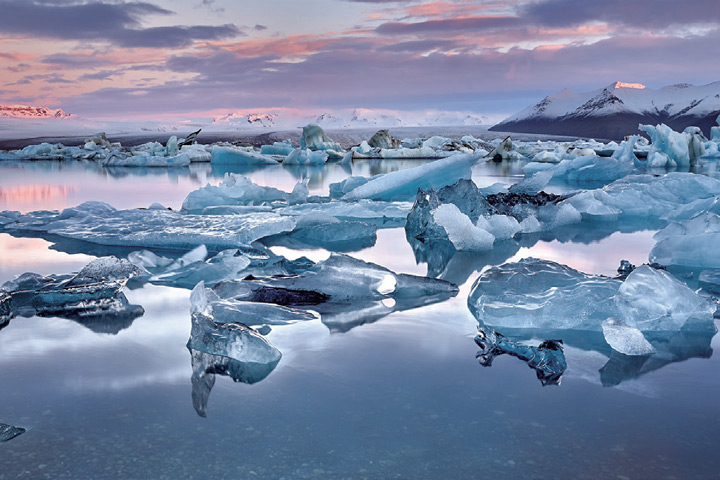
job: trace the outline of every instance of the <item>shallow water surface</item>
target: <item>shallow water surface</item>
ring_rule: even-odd
[[[259,382],[244,385],[219,374],[208,392],[203,418],[193,407],[192,394],[203,388],[191,382],[193,360],[186,346],[190,330],[188,290],[149,285],[125,291],[130,302],[145,307],[145,315],[123,325],[90,325],[59,318],[14,318],[0,333],[1,422],[28,428],[26,433],[0,446],[0,478],[519,478],[719,478],[720,464],[716,451],[720,437],[720,361],[712,354],[720,341],[715,335],[698,338],[678,336],[669,340],[668,355],[643,362],[613,353],[601,338],[569,332],[564,344],[568,367],[560,386],[542,386],[531,369],[517,358],[502,355],[486,368],[475,359],[477,323],[465,304],[476,276],[490,266],[531,256],[560,262],[589,273],[613,275],[621,259],[644,263],[654,242],[650,229],[627,233],[569,234],[554,239],[530,238],[520,245],[497,248],[487,255],[461,253],[449,259],[440,276],[461,286],[459,294],[445,302],[377,317],[368,322],[329,328],[320,319],[273,328],[267,338],[284,354],[278,366]],[[0,210],[62,209],[89,200],[103,200],[118,208],[145,207],[155,201],[177,210],[186,194],[208,182],[217,183],[225,173],[206,164],[178,170],[105,170],[91,164],[42,163],[0,165]],[[91,252],[54,245],[42,238],[16,238],[0,232],[0,284],[23,272],[62,273],[77,271],[94,257]],[[417,262],[402,228],[379,230],[377,244],[350,255],[405,273],[426,275],[429,265]],[[322,168],[289,170],[277,167],[242,172],[258,183],[290,190],[299,178],[307,178],[312,194],[327,194],[328,185],[350,174],[337,164]],[[518,168],[488,164],[475,168],[474,179],[480,186],[517,181]],[[355,163],[352,175],[370,175],[418,165],[417,161],[367,162]],[[322,250],[300,252],[273,246],[275,252],[293,258],[303,254],[317,261],[329,255]]]

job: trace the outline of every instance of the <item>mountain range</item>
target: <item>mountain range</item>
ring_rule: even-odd
[[[567,89],[546,97],[538,103],[524,109],[490,128],[494,131],[563,135],[609,139],[621,139],[628,135],[638,133],[638,125],[663,123],[678,131],[692,125],[700,127],[708,136],[711,127],[717,125],[716,120],[720,112],[720,82],[699,86],[688,84],[676,84],[654,90],[638,83],[616,82],[603,88],[589,92],[579,92]]]
[[[21,105],[11,105],[13,106],[0,105],[0,117],[19,118],[31,118],[35,119],[42,118],[49,118],[62,119],[72,117],[72,115],[65,112],[61,109],[51,109],[47,107],[37,107]]]

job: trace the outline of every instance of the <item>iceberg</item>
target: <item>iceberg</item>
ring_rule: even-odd
[[[386,129],[382,129],[375,133],[370,139],[367,143],[369,147],[381,149],[397,149],[401,147],[401,143],[400,140],[390,135],[389,131]]]
[[[616,181],[601,189],[584,191],[569,198],[562,203],[571,205],[581,213],[583,218],[595,220],[644,219],[657,220],[669,215],[684,207],[697,207],[690,210],[683,210],[688,217],[698,213],[697,208],[702,208],[703,204],[696,203],[701,200],[708,200],[720,195],[720,180],[697,174],[678,172],[672,172],[662,176],[640,175],[631,175]]]
[[[489,269],[476,280],[468,299],[468,307],[482,325],[498,328],[535,329],[544,331],[571,330],[601,331],[604,320],[611,317],[619,319],[626,325],[643,331],[714,330],[713,315],[715,309],[712,303],[698,295],[667,272],[645,265],[634,269],[624,281],[596,275],[590,275],[551,261],[527,258],[518,262],[506,264]]]
[[[260,334],[251,328],[241,323],[219,323],[214,320],[212,303],[208,299],[204,282],[200,282],[191,292],[191,304],[192,324],[191,335],[186,346],[190,349],[208,354],[232,358],[238,361],[256,364],[277,364],[283,355]]]
[[[104,333],[116,333],[131,324],[134,319],[144,313],[142,307],[130,304],[121,291],[129,279],[140,274],[140,270],[129,262],[115,257],[103,257],[92,261],[75,275],[42,275],[35,273],[25,273],[3,284],[0,288],[0,297],[2,310],[6,319],[16,315],[29,316],[58,316],[78,321],[92,330]]]
[[[236,164],[249,165],[258,164],[277,165],[278,161],[268,155],[262,154],[256,151],[251,147],[241,147],[216,145],[212,147],[211,156],[211,163],[216,164]]]
[[[628,356],[640,356],[649,355],[655,352],[655,349],[638,328],[629,326],[612,318],[610,318],[603,322],[602,327],[604,338],[613,350]]]
[[[8,441],[26,432],[26,429],[2,423],[0,423],[0,443]]]
[[[404,226],[406,218],[412,207],[411,202],[392,202],[365,200],[354,202],[335,201],[324,203],[305,203],[276,209],[277,214],[295,217],[319,213],[331,216],[341,220],[352,220],[378,224],[378,226],[395,227]]]
[[[675,167],[687,168],[691,166],[689,138],[692,135],[676,132],[666,125],[662,124],[656,126],[640,124],[638,128],[647,133],[651,140],[651,146],[648,156],[648,161],[651,165],[649,166],[674,168]],[[697,160],[693,155],[693,163]]]
[[[296,149],[295,148],[292,143],[288,140],[281,142],[275,142],[271,145],[262,145],[260,151],[261,155],[273,155],[286,156]]]
[[[191,162],[190,156],[186,153],[180,153],[172,156],[148,155],[134,155],[126,156],[113,154],[101,160],[100,164],[106,167],[153,167],[157,168],[178,167],[187,167]]]
[[[491,329],[484,329],[480,328],[474,342],[481,348],[475,356],[483,367],[491,367],[494,359],[498,356],[505,354],[518,358],[526,363],[531,369],[535,370],[538,380],[544,385],[559,385],[561,378],[567,367],[567,363],[563,352],[562,341],[558,340],[546,340],[536,347],[512,341]]]
[[[262,212],[240,215],[189,215],[167,210],[146,209],[118,210],[103,202],[86,202],[78,206],[66,209],[61,212],[34,212],[24,215],[16,216],[15,220],[2,226],[8,233],[19,234],[26,232],[44,232],[62,237],[81,240],[102,245],[183,250],[189,250],[203,244],[216,251],[250,244],[258,239],[279,233],[291,231],[295,226],[295,219],[268,212]]]
[[[301,182],[296,185],[293,191],[289,193],[275,188],[258,185],[243,175],[230,173],[226,173],[221,183],[216,186],[209,184],[189,193],[183,202],[182,210],[189,213],[202,213],[205,208],[218,208],[222,206],[243,206],[247,205],[254,206],[275,202],[298,203],[304,203],[308,195],[307,187]]]
[[[300,138],[300,149],[303,150],[307,149],[328,151],[331,157],[337,157],[339,152],[343,152],[343,148],[337,143],[330,139],[321,127],[315,124],[310,124],[302,128],[304,129]],[[339,158],[342,158],[341,153]]]
[[[282,162],[285,165],[323,165],[327,162],[328,154],[324,151],[313,151],[309,149],[295,149],[290,153],[288,154]]]
[[[377,229],[375,225],[358,221],[342,221],[332,216],[322,213],[309,213],[303,216],[295,217],[296,223],[295,229],[291,232],[266,238],[264,242],[270,245],[282,245],[292,248],[301,249],[311,247],[319,247],[336,252],[343,252],[356,251],[373,246],[377,239]]]
[[[657,242],[650,253],[649,257],[650,261],[666,266],[707,269],[712,268],[720,268],[720,253],[717,248],[720,243],[720,216],[713,212],[707,211],[688,220],[672,223],[662,230],[656,233],[654,237]]]
[[[264,278],[253,278],[231,282],[221,282],[212,289],[222,298],[232,298],[249,301],[273,303],[289,306],[298,305],[316,305],[328,302],[335,303],[355,302],[359,300],[380,300],[391,297],[396,299],[411,298],[441,294],[457,294],[457,287],[446,281],[404,274],[397,274],[381,266],[340,254],[332,254],[327,260],[317,263],[298,275],[288,276],[271,276]]]
[[[418,188],[426,189],[439,188],[456,182],[462,178],[471,178],[471,168],[478,160],[478,156],[458,154],[445,159],[439,160],[414,168],[374,176],[364,183],[348,191],[341,199],[348,201],[364,199],[383,200],[389,201],[396,200],[409,200],[416,195]]]

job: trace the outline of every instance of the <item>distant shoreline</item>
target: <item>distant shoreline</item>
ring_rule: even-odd
[[[329,136],[346,148],[359,144],[363,140],[368,140],[378,129],[387,128],[393,136],[400,138],[427,137],[435,135],[458,139],[467,134],[486,141],[509,136],[516,140],[527,141],[543,140],[572,141],[579,137],[488,131],[488,126],[444,126],[442,127],[381,127],[334,129],[325,129]],[[241,142],[258,146],[288,139],[298,143],[302,128],[278,130],[218,131],[200,132],[197,143],[210,144],[224,141],[234,143]],[[66,135],[56,135],[24,137],[19,133],[16,138],[0,140],[0,150],[13,150],[40,143],[61,143],[68,146],[82,145],[89,134]],[[187,131],[116,133],[106,135],[110,142],[119,142],[128,147],[136,146],[144,143],[156,141],[163,144],[173,135],[182,138],[194,130],[188,129]]]

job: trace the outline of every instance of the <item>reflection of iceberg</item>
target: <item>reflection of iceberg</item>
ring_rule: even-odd
[[[251,328],[241,323],[221,323],[215,321],[213,305],[208,298],[204,283],[200,282],[191,292],[191,309],[192,327],[187,346],[190,351],[193,370],[192,382],[193,388],[193,405],[200,416],[204,416],[209,395],[214,383],[216,374],[227,375],[237,381],[248,383],[255,383],[265,378],[275,367],[283,355],[261,335]]]
[[[602,384],[612,385],[671,363],[693,357],[707,357],[711,354],[710,343],[716,331],[713,319],[714,305],[691,290],[666,272],[644,265],[633,270],[624,281],[582,273],[560,264],[536,259],[524,259],[519,262],[492,268],[478,278],[468,299],[468,305],[484,329],[499,328],[507,338],[517,341],[539,338],[561,338],[566,345],[586,350],[596,350],[610,357],[608,364],[601,370]],[[614,348],[627,354],[618,353]]]
[[[554,340],[545,340],[537,347],[525,345],[521,343],[510,341],[500,334],[491,329],[481,329],[475,338],[475,342],[481,349],[476,356],[482,366],[490,367],[495,357],[506,354],[516,357],[527,363],[529,367],[536,371],[537,377],[543,385],[558,385],[567,366],[562,346],[562,341]]]
[[[192,398],[193,406],[199,416],[205,417],[209,396],[215,382],[215,375],[229,376],[236,382],[251,384],[259,382],[268,376],[277,365],[278,361],[268,363],[244,362],[229,357],[209,354],[189,348],[193,373],[191,378],[192,388]]]
[[[26,432],[26,429],[5,424],[0,423],[0,443],[10,440]]]
[[[136,305],[131,305],[121,291],[129,279],[139,274],[139,270],[129,262],[112,257],[102,257],[91,262],[75,275],[50,275],[46,276],[33,273],[26,273],[0,286],[0,324],[3,317],[7,320],[13,315],[31,316],[35,315],[47,317],[56,316],[73,320],[98,333],[116,333],[132,324],[133,320],[144,313],[143,307]]]

